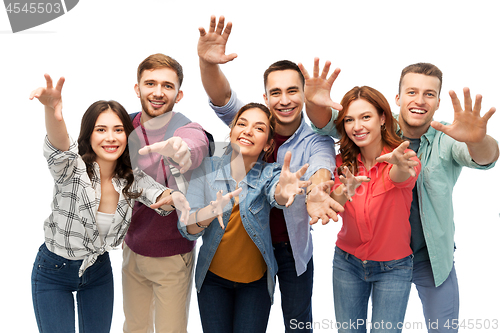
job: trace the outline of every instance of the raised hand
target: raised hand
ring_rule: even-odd
[[[344,210],[343,206],[329,196],[330,190],[334,184],[333,179],[314,186],[306,196],[306,202],[308,214],[311,218],[309,224],[312,225],[316,223],[321,219],[323,225],[327,224],[331,218],[336,222],[338,221],[337,213],[345,211]]]
[[[222,195],[223,191],[222,190],[218,192],[217,191],[217,196],[215,201],[210,202],[211,212],[214,216],[217,216],[220,225],[222,229],[224,229],[224,225],[222,216],[223,212],[223,208],[230,202],[233,197],[236,197],[241,193],[242,189],[241,187],[233,191],[228,193],[224,195]]]
[[[40,87],[32,91],[29,98],[31,100],[36,97],[44,106],[54,109],[54,115],[57,120],[62,121],[62,100],[61,93],[65,80],[63,76],[59,79],[55,88],[53,87],[53,83],[51,78],[49,74],[44,74],[46,81],[46,87]]]
[[[275,197],[278,203],[281,204],[284,202],[286,207],[289,207],[293,202],[296,195],[305,193],[303,188],[310,185],[312,181],[301,181],[300,178],[304,175],[310,165],[306,164],[300,168],[297,172],[293,173],[290,170],[290,164],[292,153],[289,151],[287,151],[277,186],[276,185]]]
[[[415,177],[416,175],[415,167],[420,163],[412,159],[417,154],[412,150],[405,152],[405,151],[409,146],[409,141],[405,141],[402,143],[390,153],[385,154],[378,157],[376,159],[377,162],[386,162],[392,164],[397,167],[396,172],[405,174],[409,174],[410,176]],[[391,179],[396,182],[401,182],[408,178],[408,176],[395,175],[391,172],[390,174]]]
[[[143,147],[139,150],[139,154],[144,155],[151,153],[159,153],[167,158],[172,160],[181,167],[180,172],[184,173],[189,170],[192,164],[191,153],[189,148],[186,142],[179,137],[172,137],[167,140],[155,143],[151,145]]]
[[[340,182],[344,185],[343,188],[343,193],[350,202],[355,194],[355,190],[364,182],[369,182],[371,179],[365,176],[356,176],[356,177],[352,174],[347,166],[344,166],[342,173],[339,178]]]
[[[476,95],[475,103],[473,107],[469,88],[464,88],[464,110],[455,92],[451,90],[449,93],[452,100],[454,111],[454,122],[450,125],[444,125],[436,121],[431,122],[431,126],[437,130],[441,131],[459,142],[472,143],[477,143],[482,141],[486,136],[487,123],[491,116],[495,113],[496,109],[493,106],[482,118],[480,113],[481,109],[482,95]]]
[[[224,29],[224,25],[225,17],[220,15],[218,23],[216,26],[216,17],[211,15],[209,32],[207,33],[203,27],[199,27],[200,37],[198,43],[198,54],[201,60],[213,64],[223,64],[233,60],[238,56],[234,53],[227,55],[225,53],[227,41],[231,32],[232,27],[232,23],[229,21]]]
[[[305,84],[304,91],[306,103],[311,103],[319,107],[331,107],[337,110],[342,110],[342,105],[332,101],[330,95],[332,86],[340,73],[340,69],[336,68],[331,75],[327,78],[330,69],[331,63],[330,61],[326,61],[320,77],[319,73],[319,58],[314,58],[313,76],[311,77],[301,62],[298,65],[305,79]]]

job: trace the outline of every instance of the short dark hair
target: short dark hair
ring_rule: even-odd
[[[302,83],[303,87],[305,83],[305,79],[297,64],[291,61],[287,60],[281,60],[274,63],[268,67],[264,73],[264,88],[266,89],[269,74],[276,71],[293,70],[297,72],[298,73]]]
[[[403,69],[401,73],[399,84],[399,94],[401,91],[402,81],[405,75],[410,73],[421,74],[429,76],[433,76],[438,78],[440,82],[439,86],[438,97],[440,93],[442,85],[442,71],[436,66],[432,64],[428,63],[418,63],[407,66]]]

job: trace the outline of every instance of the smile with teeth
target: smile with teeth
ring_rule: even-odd
[[[250,141],[244,138],[239,138],[238,141],[243,144],[248,145],[253,145],[253,142]]]
[[[365,138],[368,134],[369,133],[361,133],[357,134],[352,135],[356,138],[361,139]]]
[[[118,148],[118,146],[103,146],[102,148],[107,152],[113,153],[114,151],[115,153]]]
[[[427,113],[427,111],[422,109],[412,108],[408,110],[412,113],[419,114],[423,114]]]
[[[294,109],[295,108],[291,108],[287,109],[278,109],[277,111],[281,112],[282,113],[291,113]]]
[[[164,105],[166,103],[162,101],[150,101],[151,104],[155,107],[160,107]]]

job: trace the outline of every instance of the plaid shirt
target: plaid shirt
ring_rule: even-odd
[[[82,276],[84,271],[95,262],[98,256],[119,245],[123,240],[130,224],[134,200],[130,199],[130,204],[123,195],[122,191],[126,184],[125,179],[113,178],[112,183],[115,189],[119,194],[119,200],[109,232],[105,237],[100,237],[96,221],[96,216],[100,201],[101,189],[99,165],[94,162],[94,175],[91,180],[87,173],[85,164],[78,152],[77,143],[72,140],[68,151],[61,151],[52,146],[46,136],[44,147],[44,155],[47,160],[50,171],[54,179],[54,197],[51,205],[52,214],[44,221],[45,243],[49,250],[56,254],[68,259],[75,259],[84,258],[78,276]],[[149,206],[155,202],[157,198],[166,188],[142,172],[134,174],[135,180],[129,191],[137,193],[142,190],[142,194],[137,200]],[[159,214],[165,216],[171,213],[158,209]]]

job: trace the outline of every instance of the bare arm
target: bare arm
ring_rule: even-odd
[[[40,87],[31,92],[29,99],[37,98],[45,107],[45,122],[48,138],[51,144],[56,148],[62,151],[66,151],[69,149],[70,143],[65,123],[62,116],[62,101],[61,92],[65,79],[61,77],[54,89],[51,77],[47,74],[44,75],[46,82],[46,87]]]
[[[226,105],[231,96],[231,90],[229,82],[221,70],[219,65],[231,61],[237,57],[235,53],[228,55],[225,54],[225,48],[233,25],[229,21],[224,29],[224,16],[220,17],[216,27],[216,16],[211,16],[209,33],[207,33],[203,27],[199,27],[200,37],[198,43],[198,47],[199,63],[202,83],[207,94],[214,105],[221,106]]]

